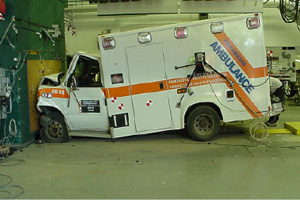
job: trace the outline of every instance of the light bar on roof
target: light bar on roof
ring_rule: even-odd
[[[106,50],[112,49],[115,48],[116,44],[115,39],[112,37],[106,37],[108,38],[103,38],[102,43],[103,48]]]
[[[188,31],[186,27],[176,27],[174,31],[175,37],[176,39],[180,39],[185,38],[188,36]]]
[[[220,33],[224,32],[224,26],[223,22],[219,21],[220,22],[212,22],[210,26],[211,31],[213,34]]]
[[[150,43],[152,40],[152,38],[150,32],[140,32],[138,35],[138,40],[140,44]]]
[[[260,27],[260,21],[258,17],[251,17],[253,18],[248,18],[246,23],[249,30],[250,29],[256,29]]]

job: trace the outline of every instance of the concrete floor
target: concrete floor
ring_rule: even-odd
[[[12,181],[9,185],[21,186],[25,191],[17,198],[26,199],[68,199],[72,198],[81,199],[193,199],[231,199],[236,198],[275,199],[300,198],[300,136],[289,134],[272,134],[263,142],[257,142],[244,133],[246,124],[234,124],[225,126],[225,131],[211,142],[196,142],[190,139],[184,132],[170,132],[124,138],[113,142],[106,139],[72,138],[70,142],[61,144],[33,144],[26,148],[17,151],[7,159],[5,158],[0,161],[0,172],[11,177]],[[286,111],[281,115],[278,128],[282,128],[284,121],[300,121],[300,106],[286,106]],[[18,195],[22,190],[18,188],[0,189],[0,199]],[[9,178],[2,175],[0,179],[0,186],[4,185],[9,182]]]

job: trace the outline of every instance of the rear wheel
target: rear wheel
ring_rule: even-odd
[[[68,141],[69,137],[68,136],[68,131],[66,125],[64,121],[64,117],[58,112],[51,112],[48,116],[51,120],[50,119],[46,125],[47,126],[42,127],[41,132],[41,136],[46,142],[59,143]]]
[[[208,106],[200,106],[192,111],[188,117],[187,122],[187,127],[189,134],[194,140],[201,141],[206,141],[210,140],[214,137],[219,133],[221,127],[220,124],[220,118],[218,114],[215,110]]]
[[[285,81],[284,85],[285,84],[284,88],[285,86],[285,95],[288,97],[292,97],[298,92],[295,90],[293,90],[293,86],[292,85],[289,81]]]

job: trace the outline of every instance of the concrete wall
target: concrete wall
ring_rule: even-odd
[[[135,16],[120,16],[116,17],[110,16],[101,16],[97,17],[97,12],[85,14],[79,13],[73,15],[73,24],[76,29],[76,35],[72,36],[71,31],[68,32],[66,27],[66,34],[67,54],[73,54],[79,50],[91,53],[98,53],[97,40],[97,35],[109,31],[114,32],[125,31],[140,28],[155,26],[159,26],[172,23],[188,22],[198,20],[199,16],[195,14],[179,15],[167,15]],[[286,24],[281,18],[279,10],[276,8],[264,8],[263,21],[265,36],[265,45],[268,47],[295,46],[300,46],[300,40],[298,39],[300,35],[295,23],[291,24]],[[209,18],[232,16],[230,15],[220,15],[214,14],[216,15],[209,15]]]
[[[280,15],[280,11],[276,8],[266,8],[265,10],[264,8],[263,19],[264,30],[265,40],[265,45],[268,47],[287,47],[291,46],[293,47],[300,46],[300,42],[299,38],[300,36],[300,32],[297,28],[296,23],[289,24],[284,22],[281,17]]]
[[[135,16],[101,16],[97,17],[95,12],[90,14],[74,14],[74,20],[71,27],[75,27],[76,31],[76,35],[72,35],[72,30],[68,31],[68,27],[66,25],[66,36],[67,54],[71,55],[78,51],[84,51],[88,53],[98,53],[97,38],[98,34],[101,34],[109,32],[120,32],[143,28],[153,27],[158,26],[183,22],[187,22],[194,21],[199,19],[199,15],[167,15]]]

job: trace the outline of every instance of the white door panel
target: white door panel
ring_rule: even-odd
[[[128,62],[130,83],[131,83],[131,90],[133,106],[134,110],[135,122],[137,132],[140,132],[150,130],[164,129],[172,127],[171,119],[168,96],[168,91],[166,90],[165,79],[166,81],[165,72],[165,63],[163,53],[163,48],[162,44],[153,44],[155,45],[142,46],[127,48],[126,50]],[[141,89],[137,93],[135,90],[135,85],[141,84],[144,83],[152,83],[151,87],[156,87],[155,92],[148,92],[153,91],[147,84]]]
[[[79,55],[78,59],[72,62],[72,67],[73,71],[71,72],[67,83],[71,81],[73,86],[74,91],[70,92],[70,98],[68,103],[65,108],[66,116],[69,122],[71,130],[78,130],[101,131],[105,131],[109,130],[109,126],[107,112],[107,108],[105,102],[105,95],[101,89],[102,85],[100,73],[100,64],[98,59],[90,56]]]
[[[71,92],[70,99],[69,107],[66,108],[71,125],[71,130],[87,130],[100,131],[104,131],[108,130],[108,123],[107,110],[105,104],[105,98],[103,93],[100,88],[78,88],[78,90]]]
[[[171,119],[169,109],[169,103],[167,98],[167,91],[163,91],[163,92],[149,94],[145,94],[137,95],[133,96],[132,99],[134,106],[135,117],[136,127],[137,131],[141,131],[161,129],[167,128],[171,127]]]

